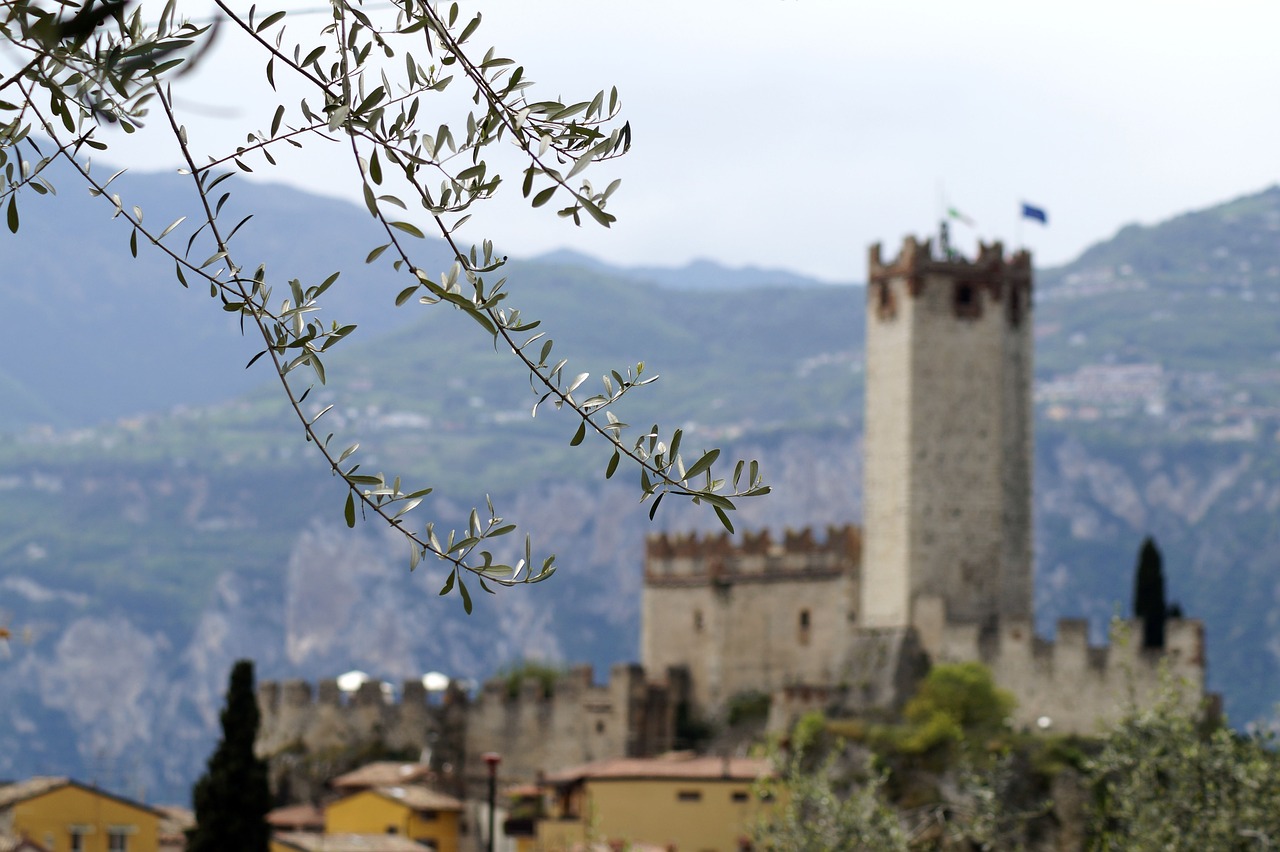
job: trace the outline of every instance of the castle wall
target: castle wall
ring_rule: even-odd
[[[661,671],[673,666],[687,667],[691,678],[693,708],[702,715],[717,716],[733,696],[748,691],[770,692],[786,685],[833,683],[839,681],[857,620],[858,575],[862,536],[855,527],[828,530],[826,542],[816,542],[810,532],[789,534],[781,544],[773,544],[767,533],[744,537],[742,544],[731,545],[726,537],[654,536],[647,541],[645,586],[642,607],[642,661],[648,671]]]
[[[466,777],[474,784],[488,778],[481,756],[488,751],[502,755],[500,774],[504,781],[533,781],[539,773],[598,760],[627,756],[649,756],[671,748],[674,725],[674,702],[680,699],[683,683],[650,683],[638,665],[621,664],[613,666],[607,684],[594,684],[591,666],[577,666],[546,690],[541,680],[525,679],[513,695],[505,679],[497,678],[486,683],[468,711],[466,735]]]
[[[375,743],[390,751],[430,753],[430,765],[446,785],[483,795],[489,772],[481,756],[491,751],[501,755],[500,777],[505,781],[533,781],[538,773],[602,759],[659,754],[673,746],[677,705],[688,700],[688,674],[679,670],[667,672],[666,680],[652,682],[639,665],[622,664],[612,667],[608,683],[594,684],[591,666],[574,667],[547,688],[539,678],[525,678],[512,692],[506,678],[490,679],[473,700],[452,685],[440,701],[432,702],[420,681],[405,682],[398,700],[383,694],[379,683],[368,681],[353,695],[344,697],[334,680],[321,680],[315,693],[306,681],[262,682],[257,692],[261,719],[255,751],[272,762],[274,782],[301,783],[293,770],[300,755],[327,761],[346,752],[359,755]],[[293,794],[311,798],[322,791],[293,789]],[[354,768],[334,763],[332,774]]]
[[[284,788],[297,800],[315,800],[326,792],[316,784],[318,772],[323,778],[353,769],[352,763],[368,758],[372,747],[383,753],[398,753],[414,759],[428,754],[431,767],[446,786],[454,787],[463,763],[467,696],[453,684],[433,702],[420,681],[405,681],[399,699],[384,694],[381,683],[367,680],[353,695],[344,695],[334,679],[320,680],[315,691],[307,681],[261,682],[256,693],[261,720],[254,750],[269,762],[273,790]]]
[[[358,745],[376,742],[393,751],[412,752],[429,748],[453,722],[448,717],[466,703],[465,695],[452,687],[437,704],[431,704],[420,681],[405,681],[399,700],[390,700],[377,681],[366,681],[352,696],[343,695],[335,679],[320,680],[314,695],[310,684],[299,679],[279,683],[264,680],[258,687],[258,703],[261,718],[256,748],[260,755],[269,756],[289,751],[332,752]]]
[[[944,596],[954,622],[983,623],[997,617],[1029,618],[1031,611],[1031,391],[1030,265],[1025,253],[1006,261],[999,245],[983,248],[976,262],[931,259],[928,246],[909,238],[891,266],[880,262],[879,245],[872,248],[868,291],[865,474],[864,496],[867,543],[861,602],[867,627],[899,627],[914,623],[916,598],[924,593]]]
[[[999,307],[1005,315],[1006,331],[1003,337],[1003,369],[1001,442],[1003,501],[1001,507],[1002,550],[997,588],[999,611],[1004,618],[1029,619],[1034,617],[1033,554],[1034,364],[1034,331],[1031,313],[1033,297],[1029,254],[1021,253],[1012,260],[1024,268],[1006,278]]]
[[[1085,620],[1065,619],[1058,622],[1056,641],[1049,642],[1036,637],[1031,621],[1010,621],[993,630],[983,630],[967,624],[948,627],[941,652],[935,661],[980,660],[990,668],[997,684],[1013,693],[1017,701],[1013,719],[1015,727],[1065,733],[1094,734],[1118,722],[1135,708],[1152,704],[1162,688],[1175,687],[1192,705],[1204,696],[1205,677],[1203,624],[1198,620],[1176,619],[1168,621],[1165,649],[1142,649],[1139,621],[1116,621],[1108,646],[1091,646],[1088,642],[1088,626]]]

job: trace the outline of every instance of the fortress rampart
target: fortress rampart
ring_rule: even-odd
[[[486,784],[488,771],[480,756],[489,751],[502,754],[501,777],[513,780],[531,780],[541,772],[610,757],[654,755],[673,748],[678,714],[688,699],[689,677],[683,670],[668,671],[661,682],[650,682],[638,664],[614,665],[607,683],[595,684],[591,666],[576,666],[549,683],[535,676],[514,682],[503,676],[489,680],[472,698],[455,683],[438,695],[429,694],[420,681],[405,681],[398,697],[374,680],[366,681],[353,694],[344,694],[334,679],[321,680],[314,692],[307,681],[262,682],[257,690],[261,721],[255,750],[271,761],[273,782],[279,784],[290,771],[293,756],[364,752],[376,747],[384,752],[427,759],[443,785],[459,792]],[[319,795],[319,790],[306,790],[303,797]]]
[[[645,581],[650,586],[688,586],[823,579],[857,572],[861,560],[862,530],[856,526],[828,527],[825,540],[818,540],[810,528],[799,531],[786,530],[781,542],[775,543],[767,530],[756,533],[744,532],[737,542],[724,533],[699,538],[697,533],[652,535],[646,540]]]
[[[478,757],[486,751],[503,754],[502,774],[515,778],[530,779],[540,772],[612,757],[654,755],[670,749],[674,745],[677,711],[687,698],[688,676],[680,671],[670,671],[662,681],[650,681],[641,667],[630,663],[612,666],[607,683],[595,684],[591,666],[576,666],[548,688],[538,679],[524,679],[514,691],[505,679],[489,680],[471,706],[467,720],[468,777],[479,777],[486,772]]]
[[[690,673],[692,706],[709,719],[721,716],[736,695],[761,691],[771,694],[770,727],[782,730],[810,709],[839,714],[891,713],[902,705],[931,663],[977,660],[990,667],[997,683],[1018,699],[1013,723],[1020,728],[1047,726],[1058,732],[1093,733],[1152,700],[1164,683],[1174,683],[1193,702],[1203,695],[1205,679],[1203,626],[1198,620],[1170,620],[1164,649],[1140,648],[1141,626],[1136,622],[1116,622],[1109,645],[1091,646],[1085,620],[1060,620],[1054,642],[1038,637],[1030,618],[992,616],[984,623],[951,618],[943,595],[917,594],[910,627],[870,628],[859,623],[857,608],[862,572],[861,530],[850,526],[828,529],[824,540],[809,531],[788,531],[778,544],[766,533],[746,533],[736,542],[723,535],[653,535],[646,544],[642,647],[644,666],[650,671],[681,665]]]
[[[1086,620],[1065,618],[1058,622],[1056,639],[1051,642],[1037,637],[1031,622],[1014,620],[984,630],[971,625],[946,625],[942,631],[942,650],[934,661],[979,660],[990,668],[997,683],[1013,693],[1017,701],[1013,719],[1016,727],[1047,727],[1053,731],[1090,734],[1115,723],[1136,707],[1151,705],[1162,688],[1170,687],[1180,691],[1192,703],[1205,695],[1205,647],[1203,623],[1195,619],[1172,619],[1167,622],[1164,648],[1143,648],[1141,620],[1116,620],[1112,624],[1108,645],[1090,645]]]
[[[723,536],[651,536],[646,543],[645,584],[642,606],[642,662],[648,672],[683,666],[690,673],[692,706],[703,716],[715,717],[734,696],[748,692],[771,692],[786,685],[835,683],[839,678],[856,621],[861,552],[861,530],[855,526],[831,527],[820,541],[811,530],[785,533],[781,542],[775,543],[767,532],[743,534],[739,544]]]
[[[365,681],[353,694],[345,695],[334,678],[319,681],[314,694],[310,684],[301,680],[279,682],[265,681],[258,687],[258,702],[261,719],[257,747],[259,753],[267,755],[298,747],[314,752],[339,749],[353,742],[381,741],[391,751],[425,750],[447,725],[448,718],[464,710],[468,702],[466,694],[453,683],[435,702],[428,701],[428,694],[420,680],[403,682],[398,700],[385,693],[382,683],[373,680]]]

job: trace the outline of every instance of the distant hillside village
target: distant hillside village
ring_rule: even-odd
[[[981,663],[1015,700],[1010,722],[1016,730],[1058,734],[1093,734],[1174,683],[1187,707],[1204,701],[1206,649],[1202,624],[1154,605],[1147,620],[1116,621],[1110,646],[1092,646],[1084,621],[1063,620],[1053,642],[1036,635],[1032,602],[1033,294],[1030,256],[985,245],[971,262],[908,238],[894,259],[870,249],[867,296],[864,526],[738,535],[653,535],[646,543],[639,664],[616,664],[601,683],[588,666],[493,679],[472,695],[455,683],[293,682],[260,684],[258,753],[269,760],[274,791],[294,804],[272,813],[273,850],[481,849],[493,820],[498,848],[524,850],[580,849],[595,841],[672,850],[750,849],[751,825],[775,805],[757,783],[777,771],[751,749],[751,738],[714,737],[747,716],[760,722],[754,732],[784,734],[809,713],[844,719],[895,719],[928,671],[941,663]],[[0,789],[0,829],[22,837],[14,849],[141,851],[165,848],[164,813],[63,780],[38,779]],[[1137,396],[1158,408],[1163,378],[1157,368],[1098,369],[1041,389],[1041,396],[1074,417],[1087,399],[1100,410]],[[74,819],[85,831],[68,841],[66,815],[55,821],[47,813],[91,804],[107,817]],[[501,818],[488,811],[489,783],[500,789]],[[365,758],[399,756],[346,771]]]

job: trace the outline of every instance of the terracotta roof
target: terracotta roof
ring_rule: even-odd
[[[154,808],[161,816],[158,828],[158,836],[164,840],[184,839],[186,830],[196,826],[194,811],[187,807],[179,805],[158,805]]]
[[[25,800],[65,786],[71,782],[68,777],[38,776],[29,779],[0,787],[0,809]]]
[[[0,852],[51,852],[47,848],[26,837],[4,833],[0,833]]]
[[[390,761],[381,761],[368,764],[355,770],[332,779],[331,786],[341,789],[360,789],[408,784],[418,781],[427,776],[431,771],[427,764]]]
[[[66,777],[36,776],[24,781],[0,786],[0,810],[12,805],[59,789],[66,786],[72,786],[95,795],[100,796],[160,818],[164,815],[155,808],[96,787],[86,785]]]
[[[732,758],[713,756],[690,756],[684,753],[654,758],[620,758],[600,761],[558,771],[547,775],[547,783],[561,785],[587,779],[664,779],[753,781],[769,774],[773,770],[769,760],[753,758]]]
[[[401,835],[373,834],[320,834],[309,832],[285,832],[273,834],[272,839],[286,848],[306,852],[424,852],[426,847]]]
[[[421,785],[396,785],[376,788],[373,792],[386,798],[401,802],[414,810],[461,811],[463,806],[459,800]]]
[[[274,809],[266,815],[266,822],[275,829],[309,831],[323,831],[324,825],[324,816],[323,811],[313,805],[307,804],[295,804]]]
[[[502,794],[509,798],[525,798],[539,796],[542,792],[542,788],[535,784],[522,784],[509,787]]]

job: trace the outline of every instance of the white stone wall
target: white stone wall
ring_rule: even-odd
[[[1166,648],[1152,651],[1141,647],[1141,624],[1135,621],[1116,621],[1107,646],[1089,646],[1086,621],[1066,619],[1060,621],[1054,643],[1036,638],[1031,621],[1008,620],[993,634],[985,635],[974,625],[950,626],[937,661],[980,660],[989,666],[998,685],[1012,692],[1017,701],[1013,717],[1014,727],[1063,733],[1095,734],[1116,723],[1136,708],[1152,705],[1161,689],[1173,688],[1191,704],[1203,699],[1205,682],[1203,624],[1197,620],[1177,619],[1167,622]]]
[[[736,583],[723,587],[653,587],[646,589],[644,621],[658,628],[647,631],[643,652],[646,670],[659,672],[668,666],[686,665],[690,668],[695,709],[713,716],[721,712],[729,698],[746,691],[769,692],[789,684],[827,684],[838,680],[840,659],[851,635],[852,583],[847,576],[768,583]],[[808,613],[808,629],[801,626],[802,613]]]
[[[883,294],[875,284],[868,284],[864,428],[864,568],[862,582],[862,624],[875,629],[906,626],[911,622],[909,552],[912,429],[913,369],[912,307],[903,281],[892,281]]]

